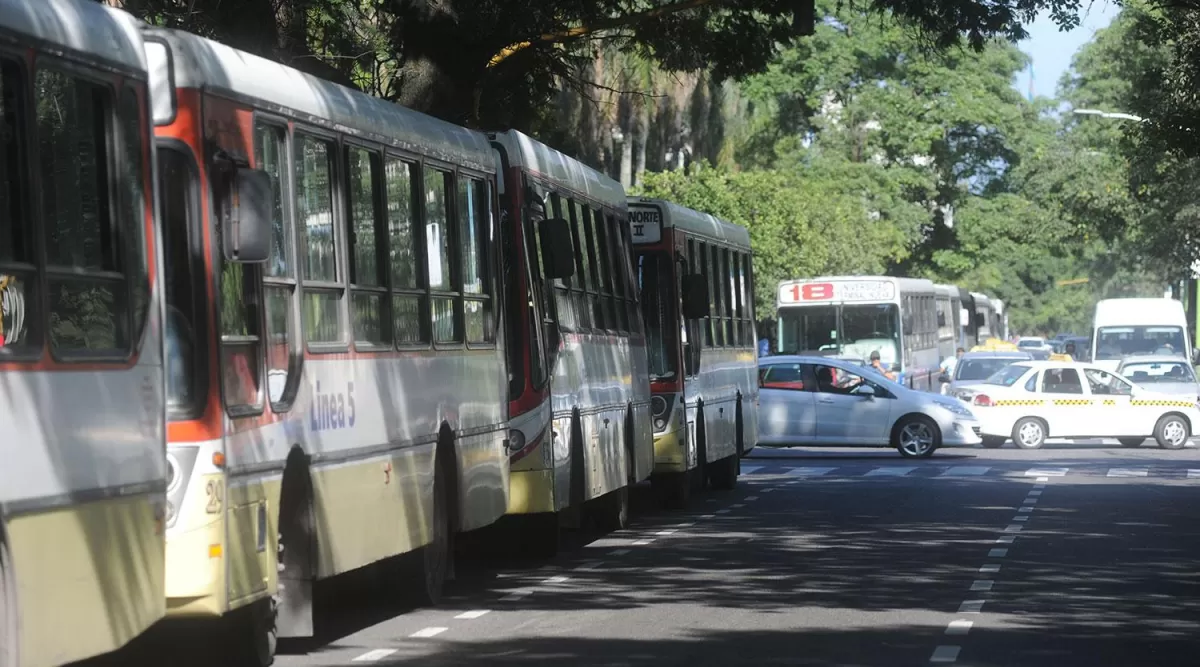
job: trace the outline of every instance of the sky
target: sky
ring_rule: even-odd
[[[1072,57],[1081,46],[1090,40],[1095,31],[1108,25],[1119,12],[1119,7],[1111,0],[1083,0],[1080,26],[1063,33],[1047,14],[1040,15],[1036,21],[1025,28],[1031,37],[1017,44],[1021,50],[1033,57],[1033,89],[1036,96],[1054,97],[1061,77],[1070,67]],[[1017,75],[1014,85],[1024,95],[1028,96],[1030,75],[1027,70]]]

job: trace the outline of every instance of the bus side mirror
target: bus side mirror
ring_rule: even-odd
[[[681,277],[682,305],[682,314],[685,319],[701,319],[709,316],[710,308],[707,279],[703,274],[688,274]]]
[[[539,223],[539,233],[543,252],[545,279],[567,279],[574,275],[575,266],[573,245],[567,220],[559,218],[542,219]]]
[[[265,171],[238,166],[231,171],[225,194],[222,225],[223,253],[226,261],[237,263],[261,263],[267,260],[270,252],[273,222],[274,194],[271,176]]]

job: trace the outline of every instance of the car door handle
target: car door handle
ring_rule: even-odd
[[[831,398],[822,397],[817,400],[821,403],[826,403],[830,404],[834,403],[833,399]]]

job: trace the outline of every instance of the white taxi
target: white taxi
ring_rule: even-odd
[[[1010,365],[989,377],[971,398],[972,410],[980,423],[983,446],[991,448],[1001,447],[1009,437],[1021,449],[1040,448],[1047,438],[1118,438],[1125,446],[1136,446],[1152,436],[1163,449],[1183,448],[1200,426],[1200,409],[1194,399],[1152,391],[1131,382],[1123,377],[1088,364],[1053,361],[1026,361]]]

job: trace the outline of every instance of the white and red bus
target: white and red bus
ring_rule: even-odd
[[[490,525],[508,509],[508,389],[496,220],[498,161],[487,137],[188,33],[147,27],[144,34],[152,74],[171,346],[174,358],[169,397],[169,458],[173,474],[166,566],[167,608],[172,616],[201,618],[236,617],[228,647],[263,664],[271,660],[275,638],[312,635],[314,582],[398,555],[416,552],[395,585],[435,602],[451,569],[455,534]]]
[[[868,363],[872,353],[878,352],[883,368],[897,374],[897,381],[911,388],[934,391],[939,373],[937,290],[930,280],[881,276],[840,276],[781,282],[777,296],[779,354],[828,354]]]
[[[148,74],[137,22],[127,15],[92,2],[0,0],[0,667],[40,667],[67,663],[118,648],[164,616],[163,569],[166,476],[162,280],[154,212]]]
[[[513,431],[509,512],[527,550],[546,555],[557,549],[559,521],[573,518],[577,510],[588,510],[601,525],[614,529],[625,525],[628,512],[628,485],[647,478],[654,463],[646,343],[635,287],[625,194],[620,184],[581,163],[516,131],[491,135],[503,166],[502,199],[504,218],[501,233],[508,304],[509,402]]]
[[[758,369],[754,321],[752,253],[748,230],[715,217],[659,199],[630,199],[630,221],[633,232],[643,316],[646,323],[655,434],[655,464],[652,482],[660,498],[671,507],[686,506],[692,489],[710,485],[721,490],[735,487],[743,455],[754,448],[757,438]]]

